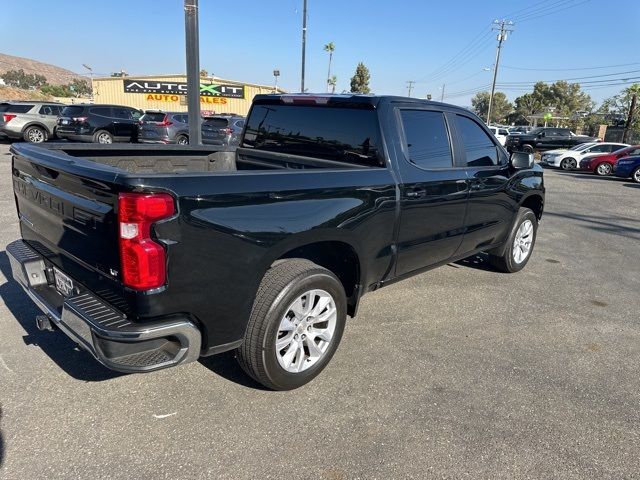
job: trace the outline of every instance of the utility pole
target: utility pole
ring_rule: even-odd
[[[189,129],[189,145],[201,145],[201,121],[200,98],[200,76],[199,53],[199,43],[198,0],[184,0],[185,22],[186,54],[187,92],[188,117]]]
[[[503,42],[507,39],[507,34],[513,31],[513,22],[502,19],[501,21],[496,20],[492,23],[496,24],[491,30],[499,30],[497,37],[498,43],[496,55],[496,60],[494,66],[494,70],[492,86],[489,102],[487,118],[487,125],[491,124],[492,103],[495,92],[496,81],[499,64],[501,50]]]
[[[637,94],[634,93],[632,97],[629,111],[623,134],[622,142],[627,143],[629,133],[633,120],[636,104]]]
[[[445,85],[447,84],[443,84],[442,89],[441,96],[441,100],[439,101],[443,102],[444,101],[445,89]]]
[[[413,86],[416,82],[412,80],[406,82],[408,85],[408,97],[411,97],[411,93],[412,93]]]
[[[302,56],[301,79],[301,93],[305,93],[305,57],[306,41],[307,19],[307,0],[304,0],[303,5],[303,16],[302,39]]]

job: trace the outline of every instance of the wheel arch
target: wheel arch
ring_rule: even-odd
[[[336,275],[342,284],[347,297],[348,313],[351,317],[355,315],[361,292],[360,281],[362,277],[362,266],[356,248],[351,244],[343,240],[323,240],[304,243],[291,247],[278,253],[276,258],[271,262],[270,266],[291,258],[301,258],[309,260],[324,268],[328,269]]]
[[[49,129],[45,124],[37,121],[31,121],[24,125],[21,132],[23,134],[25,133],[27,129],[34,126],[42,128],[46,133],[48,136],[52,136],[54,132]]]
[[[537,220],[541,220],[542,215],[544,208],[544,201],[543,196],[537,193],[533,193],[523,198],[520,203],[520,207],[528,208],[532,210],[536,216]]]

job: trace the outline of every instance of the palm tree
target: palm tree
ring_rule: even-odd
[[[331,92],[332,94],[335,93],[335,90],[337,82],[337,76],[335,75],[333,75],[329,78],[328,83],[328,84],[331,88]]]
[[[327,90],[328,92],[330,85],[331,87],[331,69],[332,57],[333,53],[335,50],[335,46],[333,42],[330,42],[324,46],[324,51],[330,52],[329,53],[329,63],[327,81]]]

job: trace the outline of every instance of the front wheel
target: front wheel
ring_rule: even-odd
[[[522,207],[519,210],[513,226],[510,232],[504,252],[501,256],[495,255],[490,255],[489,260],[492,266],[498,270],[507,273],[513,273],[522,270],[527,263],[530,257],[534,247],[537,233],[538,222],[534,212],[530,209]]]
[[[631,177],[633,181],[640,184],[640,167],[639,167],[635,169],[632,174]]]
[[[604,162],[598,165],[595,170],[595,173],[600,176],[607,176],[611,174],[612,170],[612,165],[608,163]]]
[[[346,320],[346,297],[342,284],[332,272],[304,259],[289,259],[276,264],[267,271],[258,289],[243,343],[237,350],[237,358],[244,371],[266,387],[276,390],[288,390],[297,388],[309,382],[325,368],[335,352],[341,339]]]
[[[567,171],[576,169],[577,165],[577,161],[573,158],[566,158],[564,159],[563,159],[560,165],[561,169]]]

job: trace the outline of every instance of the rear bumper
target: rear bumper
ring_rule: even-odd
[[[191,321],[184,319],[175,319],[145,323],[135,323],[81,285],[76,283],[73,293],[66,297],[60,294],[53,285],[53,269],[44,258],[23,241],[19,240],[8,245],[6,249],[10,260],[13,277],[48,318],[55,325],[105,366],[113,370],[124,372],[148,372],[197,360],[200,356],[201,336],[199,329]]]

